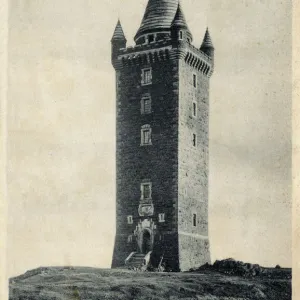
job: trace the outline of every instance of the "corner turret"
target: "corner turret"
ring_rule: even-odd
[[[111,40],[112,58],[112,63],[115,67],[115,62],[117,58],[119,50],[122,48],[126,48],[126,45],[127,41],[125,36],[121,25],[120,20],[118,20],[117,24],[114,31],[113,36]]]
[[[214,46],[213,46],[211,38],[209,32],[208,28],[207,27],[206,31],[202,44],[200,48],[200,50],[206,54],[211,58],[213,59],[214,57]]]
[[[192,35],[189,29],[184,15],[181,6],[180,2],[178,2],[178,5],[177,10],[171,25],[171,36],[172,40],[177,41],[179,41],[191,43],[193,39]]]

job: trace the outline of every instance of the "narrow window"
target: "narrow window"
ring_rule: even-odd
[[[127,223],[129,224],[133,224],[133,218],[130,214],[128,217],[127,215]]]
[[[142,37],[138,39],[137,43],[140,44],[147,44],[147,40],[145,36],[142,36]]]
[[[197,78],[196,74],[193,74],[193,85],[196,89],[197,85]]]
[[[197,138],[196,134],[193,134],[193,146],[196,147],[197,145]]]
[[[129,234],[128,239],[128,243],[131,243],[133,239],[131,234],[130,236]]]
[[[151,99],[150,95],[148,94],[147,94],[143,96],[141,102],[141,114],[150,114],[152,112]]]
[[[154,35],[149,35],[148,38],[148,42],[150,43],[154,42]]]
[[[188,191],[186,187],[184,190],[184,196],[187,197],[188,195]]]
[[[183,38],[183,31],[179,31],[179,40],[182,40]]]
[[[141,185],[141,199],[144,200],[151,199],[152,197],[152,186],[151,182],[143,182]]]
[[[197,215],[195,214],[193,214],[193,226],[196,227],[197,225]]]
[[[146,199],[150,199],[151,197],[150,198],[151,194],[151,189],[150,184],[144,184],[143,187],[143,198]]]
[[[166,214],[163,213],[159,214],[159,222],[165,222],[165,215]]]
[[[147,69],[142,69],[142,85],[147,85],[152,83],[152,72],[151,68],[145,68]]]
[[[144,130],[143,131],[143,145],[147,145],[150,144],[150,139],[151,141],[150,134],[150,129],[146,129]]]
[[[152,145],[151,134],[152,136],[152,130],[150,125],[143,125],[141,129],[141,146]]]
[[[196,117],[197,115],[197,106],[196,102],[193,102],[193,117]]]

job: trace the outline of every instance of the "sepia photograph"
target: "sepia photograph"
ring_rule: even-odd
[[[6,178],[7,189],[6,260],[9,300],[85,300],[116,299],[158,300],[162,299],[245,300],[255,299],[292,300],[292,98],[292,0],[242,0],[10,0],[8,14],[6,127],[7,131]]]

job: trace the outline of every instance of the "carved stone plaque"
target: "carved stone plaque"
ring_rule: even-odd
[[[154,213],[154,208],[153,204],[140,204],[138,210],[140,216],[152,216]]]

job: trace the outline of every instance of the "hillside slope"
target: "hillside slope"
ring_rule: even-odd
[[[253,278],[247,278],[235,276],[231,276],[217,272],[213,270],[199,270],[195,272],[181,273],[161,273],[137,272],[126,270],[116,270],[81,267],[51,267],[47,268],[40,268],[27,272],[23,275],[10,279],[10,300],[63,300],[67,299],[78,300],[98,300],[106,299],[117,300],[136,299],[140,300],[181,299],[226,300],[266,299],[271,300],[291,300],[291,289],[290,270],[282,270],[289,276],[280,276],[283,278],[271,278],[267,276],[257,276]]]

